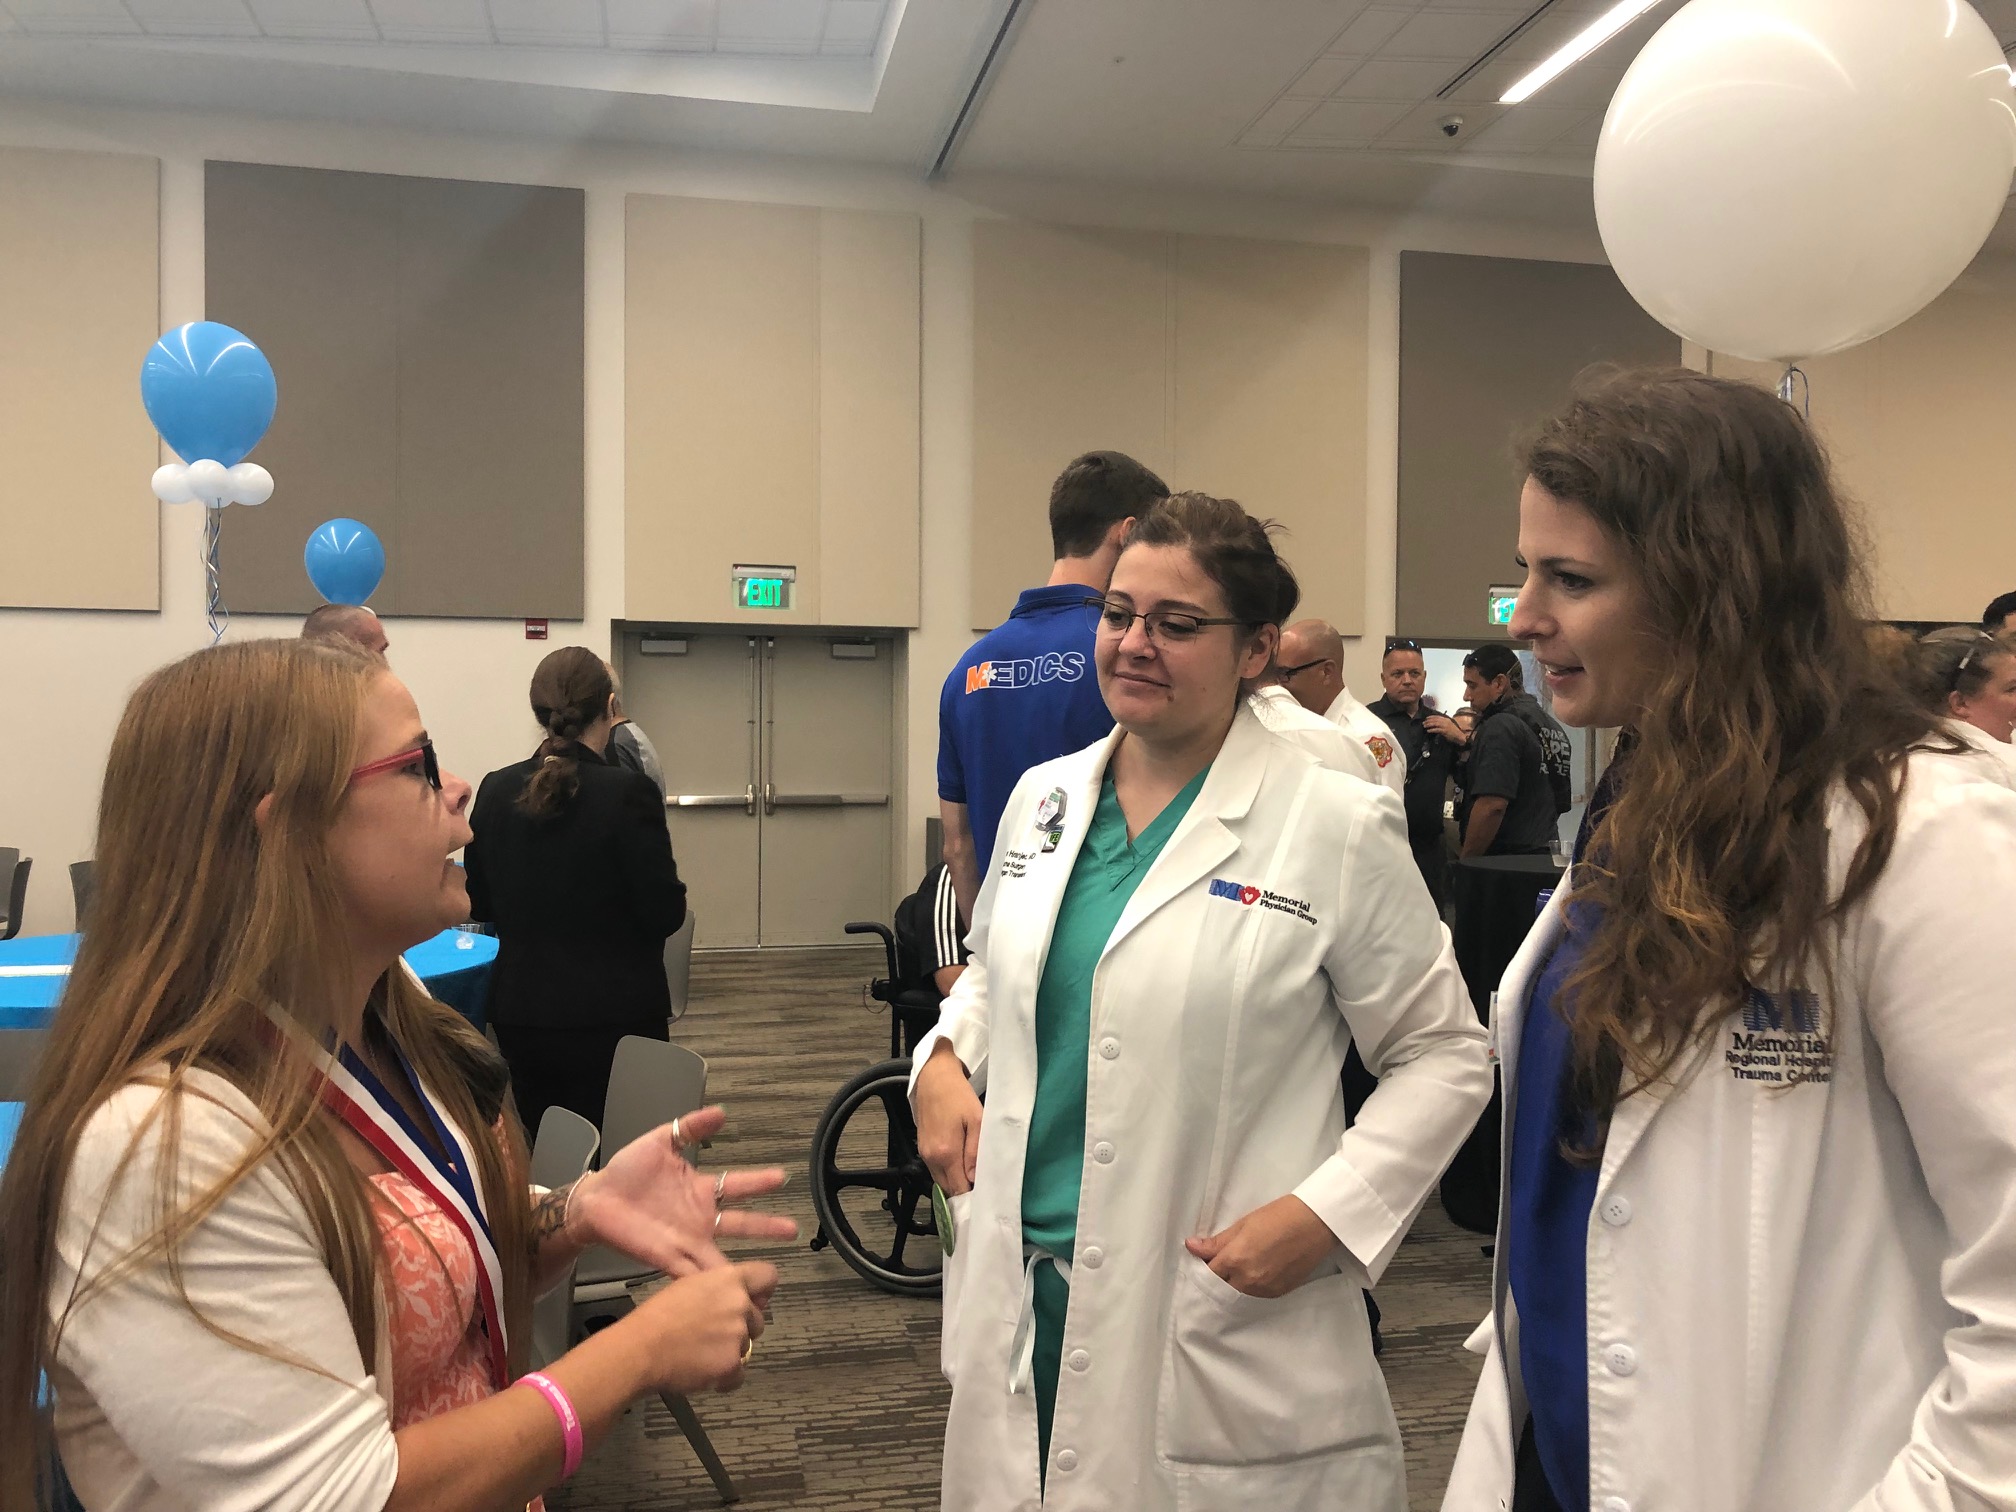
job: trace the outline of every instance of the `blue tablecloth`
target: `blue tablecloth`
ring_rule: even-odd
[[[18,1102],[0,1102],[0,1169],[4,1169],[6,1159],[19,1126],[25,1105]]]
[[[49,1025],[77,950],[79,935],[26,936],[0,942],[0,1029],[42,1029]],[[480,1029],[484,1026],[489,979],[499,944],[494,937],[450,929],[407,952],[406,959],[436,997],[458,1009]]]

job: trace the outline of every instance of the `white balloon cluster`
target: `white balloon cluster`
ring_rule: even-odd
[[[254,506],[267,502],[274,490],[274,481],[270,473],[260,465],[243,462],[228,468],[214,460],[201,460],[188,464],[170,463],[159,468],[153,475],[152,486],[157,498],[166,503],[202,502],[215,509],[233,503]]]

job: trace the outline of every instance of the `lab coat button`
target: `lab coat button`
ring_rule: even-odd
[[[1600,1209],[1602,1220],[1611,1227],[1621,1227],[1629,1223],[1633,1214],[1633,1208],[1629,1199],[1620,1195],[1613,1195],[1603,1202]]]
[[[1115,1157],[1115,1148],[1110,1142],[1100,1141],[1093,1147],[1093,1157],[1096,1162],[1102,1164],[1111,1164]]]
[[[1605,1498],[1600,1505],[1599,1512],[1631,1512],[1631,1505],[1626,1499],[1614,1496]]]
[[[1120,1053],[1120,1045],[1118,1039],[1108,1036],[1099,1043],[1099,1051],[1102,1057],[1108,1060],[1116,1059]]]
[[[1068,1359],[1069,1366],[1075,1372],[1082,1373],[1089,1369],[1090,1361],[1089,1353],[1081,1349],[1072,1352]]]
[[[1089,1270],[1097,1270],[1103,1263],[1103,1250],[1096,1246],[1089,1246],[1079,1253],[1076,1263]]]
[[[1605,1364],[1612,1374],[1621,1377],[1627,1377],[1635,1373],[1638,1362],[1636,1352],[1630,1345],[1620,1342],[1607,1345],[1604,1350]]]
[[[1059,1451],[1056,1456],[1056,1467],[1063,1472],[1069,1472],[1076,1469],[1078,1462],[1078,1457],[1074,1451],[1067,1449]]]

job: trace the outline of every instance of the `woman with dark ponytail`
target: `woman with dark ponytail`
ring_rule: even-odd
[[[520,1115],[532,1133],[548,1105],[566,1106],[600,1126],[615,1043],[626,1035],[665,1039],[671,1007],[663,965],[663,942],[684,922],[686,891],[674,864],[661,796],[648,777],[605,760],[614,718],[611,712],[612,680],[603,659],[583,647],[564,647],[547,655],[534,673],[529,700],[544,737],[531,758],[487,775],[470,816],[475,837],[465,851],[473,916],[495,925],[500,945],[488,1014],[510,1069]]]
[[[972,961],[916,1055],[912,1092],[920,1150],[946,1195],[944,1366],[953,1383],[941,1502],[957,1512],[1005,1512],[1043,1502],[1149,1511],[1400,1512],[1407,1504],[1398,1430],[1373,1353],[1362,1289],[1371,1285],[1489,1096],[1485,1041],[1408,844],[1401,804],[1267,729],[1241,691],[1270,661],[1299,595],[1265,525],[1228,500],[1179,493],[1142,513],[1127,536],[1106,596],[1089,600],[1100,689],[1119,727],[1096,745],[1028,771],[1010,799],[972,921]],[[1337,1079],[1352,1041],[1380,1082],[1348,1131]]]

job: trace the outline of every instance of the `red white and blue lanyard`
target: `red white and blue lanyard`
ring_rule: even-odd
[[[477,1262],[476,1277],[494,1385],[500,1390],[509,1384],[507,1341],[502,1310],[503,1280],[499,1254],[483,1203],[477,1164],[468,1138],[444,1112],[397,1045],[391,1047],[423,1107],[435,1139],[431,1145],[399,1102],[355,1052],[344,1045],[334,1057],[296,1033],[295,1038],[326,1072],[322,1100],[398,1172],[430,1198],[467,1238]]]

